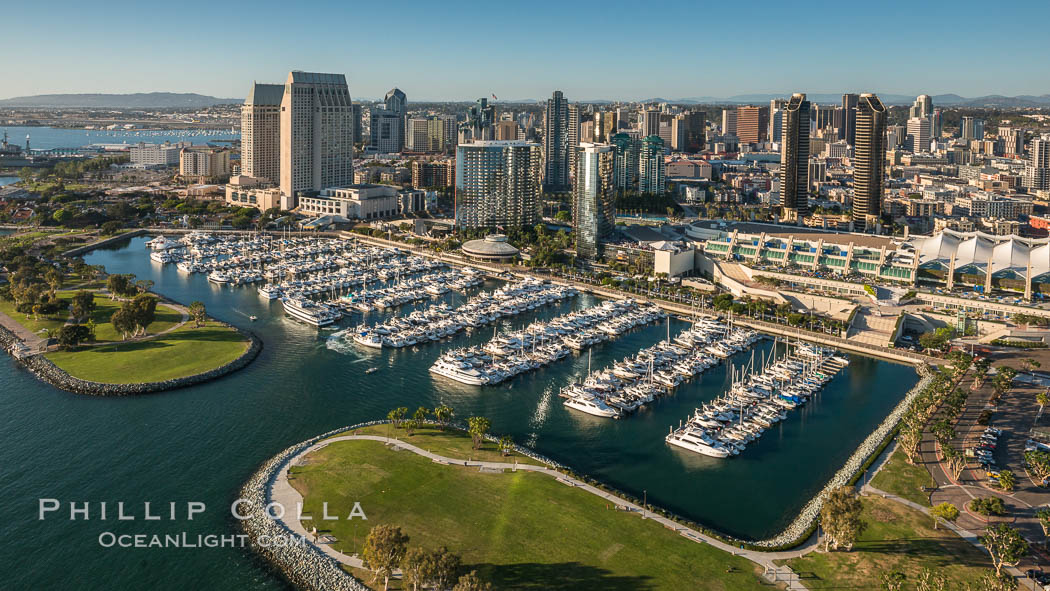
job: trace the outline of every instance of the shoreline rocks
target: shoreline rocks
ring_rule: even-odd
[[[76,378],[58,367],[41,353],[20,357],[13,355],[14,348],[21,344],[21,340],[5,328],[0,327],[0,345],[37,378],[59,389],[78,394],[97,396],[126,396],[161,392],[200,384],[223,377],[246,366],[254,360],[262,349],[263,343],[254,333],[230,326],[249,341],[249,346],[242,354],[232,361],[220,367],[194,375],[154,382],[119,384],[101,383]]]

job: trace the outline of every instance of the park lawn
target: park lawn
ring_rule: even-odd
[[[351,433],[362,435],[377,435],[397,438],[407,443],[428,451],[451,458],[465,459],[484,461],[544,465],[543,463],[515,452],[505,456],[500,454],[497,444],[485,440],[479,450],[474,450],[471,438],[459,429],[441,430],[435,427],[428,427],[414,430],[413,435],[408,435],[405,429],[397,429],[388,423],[384,425],[374,425],[356,429]],[[333,437],[339,437],[347,433],[341,433]],[[411,408],[409,414],[415,411]]]
[[[32,314],[28,316],[16,310],[14,301],[0,300],[0,311],[14,320],[33,333],[40,333],[39,336],[45,337],[40,331],[46,329],[53,333],[62,327],[67,321],[69,314],[68,310],[61,310],[55,314],[48,316],[41,316],[39,320],[33,319]],[[63,298],[64,293],[58,292],[59,297]]]
[[[89,316],[96,323],[95,336],[97,342],[114,342],[122,340],[122,335],[116,331],[110,322],[111,317],[125,302],[117,300],[111,300],[105,295],[96,292],[94,302],[96,307]],[[158,334],[175,326],[182,320],[182,313],[164,304],[158,303],[155,315],[155,320],[146,329],[149,334]]]
[[[443,545],[463,558],[464,572],[474,570],[497,589],[556,589],[651,590],[664,589],[741,590],[764,589],[757,566],[747,560],[689,540],[651,520],[643,520],[636,514],[618,511],[602,499],[543,474],[527,472],[482,473],[478,469],[438,464],[409,451],[393,451],[379,441],[336,441],[310,455],[305,464],[291,469],[291,482],[305,497],[303,513],[315,516],[303,526],[336,536],[335,548],[349,554],[358,553],[369,530],[379,524],[395,524],[411,537],[409,545],[435,549]],[[359,502],[368,519],[346,520],[355,501]],[[338,521],[318,521],[326,501],[329,514],[343,516]]]
[[[212,323],[200,328],[194,328],[191,322],[169,333],[154,339],[93,347],[84,347],[74,351],[53,352],[46,355],[57,366],[77,378],[106,383],[134,383],[159,381],[193,375],[217,368],[237,358],[247,349],[248,342],[234,329]]]
[[[908,463],[906,456],[902,450],[896,449],[870,484],[875,488],[898,496],[924,506],[930,507],[929,495],[922,491],[922,487],[931,487],[935,485],[933,478],[923,466]]]
[[[948,589],[963,589],[965,583],[975,581],[984,573],[992,570],[991,562],[987,554],[946,528],[932,529],[932,518],[897,502],[877,496],[861,497],[864,509],[862,520],[868,525],[851,552],[813,552],[802,557],[786,561],[794,571],[800,575],[805,586],[810,589],[866,589],[881,588],[880,574],[899,570],[907,576],[906,588],[910,588],[923,568],[929,568],[946,576],[949,580]]]

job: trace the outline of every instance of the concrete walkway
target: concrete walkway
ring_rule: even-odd
[[[10,331],[23,342],[28,354],[34,354],[43,350],[46,340],[26,328],[16,320],[0,312],[0,325]]]
[[[817,548],[817,541],[814,535],[796,550],[784,552],[762,552],[737,548],[693,529],[684,526],[610,493],[570,476],[561,473],[546,466],[505,462],[472,461],[445,457],[393,438],[370,435],[344,435],[318,442],[289,459],[286,466],[271,485],[269,499],[287,508],[299,507],[303,500],[302,495],[288,481],[288,472],[290,468],[299,464],[305,456],[336,441],[363,440],[382,442],[397,449],[409,451],[441,464],[470,467],[476,467],[482,471],[521,470],[545,474],[569,486],[575,487],[613,503],[621,509],[635,513],[644,519],[651,519],[667,528],[696,543],[706,543],[722,551],[745,558],[763,567],[764,575],[770,582],[784,583],[787,589],[793,591],[803,591],[807,589],[802,583],[798,575],[785,565],[777,566],[772,561],[791,559],[805,554]],[[330,540],[321,540],[314,544],[327,555],[343,564],[358,568],[365,568],[360,558],[344,554],[334,549]],[[309,540],[314,539],[298,519],[279,520],[295,533]]]

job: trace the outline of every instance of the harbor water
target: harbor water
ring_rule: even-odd
[[[188,141],[199,145],[214,141],[238,139],[240,133],[227,130],[96,130],[27,126],[0,126],[0,137],[6,131],[9,142],[24,148],[27,134],[29,137],[31,150],[46,150],[64,148],[78,148],[96,144],[135,144],[140,142],[155,143]]]
[[[237,533],[229,508],[241,485],[261,463],[289,445],[337,427],[384,417],[391,408],[450,405],[460,419],[479,414],[492,419],[492,430],[606,483],[726,533],[758,539],[778,533],[918,380],[911,367],[858,356],[806,405],[772,428],[737,457],[720,461],[667,446],[663,436],[702,403],[722,395],[729,386],[730,374],[724,362],[628,418],[614,422],[565,409],[558,389],[587,374],[588,354],[576,355],[492,387],[466,386],[429,373],[428,368],[447,348],[489,341],[493,333],[491,326],[441,342],[396,350],[365,350],[341,338],[339,331],[321,331],[285,318],[279,302],[260,298],[253,287],[218,287],[201,274],[189,275],[150,260],[142,237],[85,256],[86,262],[155,281],[154,290],[180,302],[203,301],[212,316],[256,332],[266,346],[250,367],[220,380],[191,388],[133,398],[95,398],[64,393],[36,380],[7,357],[0,361],[0,492],[8,512],[0,525],[0,559],[11,566],[5,588],[56,588],[76,580],[78,588],[197,589],[284,588],[248,550],[237,548],[127,549],[100,547],[98,536],[102,532],[217,534]],[[37,520],[37,502],[42,497],[79,502],[140,504],[202,501],[209,509],[191,521],[70,521],[67,515]],[[689,326],[683,319],[636,328],[621,337],[594,347],[590,359],[592,370],[606,366]],[[509,329],[596,303],[593,296],[585,295],[502,322]],[[775,345],[765,339],[753,348],[756,360]],[[752,359],[750,350],[731,359],[739,366]],[[464,296],[448,293],[440,298],[456,305]],[[355,314],[342,327],[358,324],[362,316]],[[499,285],[490,281],[470,293]],[[369,324],[388,314],[368,315]]]

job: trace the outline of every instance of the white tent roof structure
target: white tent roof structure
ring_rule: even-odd
[[[967,267],[975,268],[987,273],[989,263],[993,274],[1013,274],[1020,277],[1028,277],[1030,273],[1033,279],[1050,273],[1050,238],[1024,238],[1016,235],[998,236],[981,232],[957,232],[950,230],[944,230],[930,236],[916,236],[909,241],[919,258],[919,266],[947,268],[954,256],[954,268],[958,270]]]

